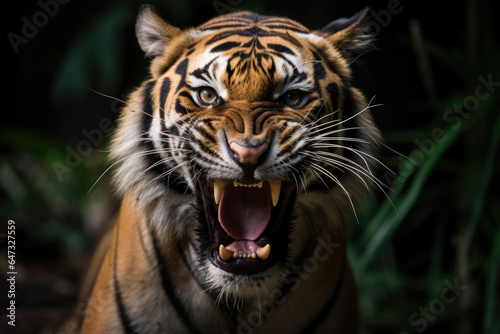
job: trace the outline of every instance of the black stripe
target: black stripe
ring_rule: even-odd
[[[218,161],[213,161],[212,156],[210,156],[210,159],[203,156],[197,156],[195,161],[197,164],[198,165],[202,166],[202,164],[203,162],[208,165],[212,166],[215,168],[217,167],[224,168],[228,166],[222,164]],[[203,169],[203,168],[204,167],[200,168]]]
[[[242,44],[239,42],[224,42],[226,43],[222,43],[214,47],[209,51],[212,53],[223,52],[239,46]]]
[[[150,130],[153,117],[153,105],[154,103],[152,93],[156,83],[154,80],[146,83],[143,92],[143,102],[142,125],[142,139],[139,144],[143,150],[152,151],[156,148],[150,135]],[[157,153],[149,153],[144,156],[148,167],[155,166],[148,169],[157,175],[161,175],[167,171],[168,167],[163,163],[159,163],[161,159],[160,155]],[[175,172],[171,172],[169,176],[174,176],[174,178],[170,177],[168,178],[175,180],[167,184],[168,187],[182,193],[191,192],[183,176]],[[165,80],[162,85],[161,95],[167,94],[166,80]],[[162,129],[166,131],[163,120],[162,117]],[[186,113],[186,109],[182,108],[183,113]],[[163,147],[168,151],[168,147]]]
[[[285,40],[293,44],[298,48],[300,49],[304,48],[304,44],[303,46],[300,41],[295,38],[290,34],[288,32],[282,33],[277,32],[274,34]]]
[[[269,43],[268,42],[267,47],[276,51],[280,53],[284,53],[288,54],[295,55],[295,52],[289,48],[285,46],[280,44]]]
[[[294,32],[307,34],[308,32],[309,31],[299,28],[290,25],[282,24],[270,24],[272,25],[267,25],[265,26],[266,28],[275,29],[289,30]]]
[[[181,78],[178,85],[176,89],[176,93],[183,87],[187,84],[186,83],[185,79],[186,77],[189,60],[190,59],[186,58],[184,60],[179,63],[175,70],[175,73],[181,75]]]
[[[198,127],[197,130],[203,137],[203,139],[205,139],[212,143],[213,144],[217,144],[217,135],[215,131],[210,132],[212,133],[207,132],[204,128],[200,127]],[[200,144],[204,144],[201,142],[200,140]],[[202,145],[205,146],[207,145]]]
[[[176,292],[176,287],[172,281],[167,269],[165,261],[162,260],[161,252],[159,248],[157,239],[155,234],[151,231],[151,237],[154,251],[157,261],[159,273],[161,278],[162,286],[166,295],[177,314],[187,328],[189,329],[190,333],[200,333],[200,331],[195,327],[191,317],[182,302],[179,295]]]
[[[234,36],[253,37],[279,37],[299,47],[303,47],[299,41],[287,32],[276,31],[272,30],[264,30],[257,26],[253,26],[248,28],[235,30],[230,30],[222,32],[216,35],[204,44],[207,46],[212,44],[223,39]]]
[[[283,146],[294,134],[295,136],[296,130],[299,128],[295,128],[294,131],[287,131],[281,134],[281,136],[279,139],[279,144]],[[283,157],[283,153],[287,153],[291,151],[290,150],[288,147],[286,150],[287,152],[280,151],[280,153]],[[296,143],[296,141],[291,143],[292,145]]]
[[[153,114],[153,101],[152,92],[154,88],[156,81],[151,81],[146,83],[143,92],[143,113],[142,120],[143,136],[147,136],[149,132],[151,126]]]
[[[125,307],[123,300],[121,291],[119,285],[117,271],[117,254],[118,246],[119,226],[119,222],[117,222],[116,233],[116,238],[114,255],[113,264],[113,277],[115,297],[115,301],[117,305],[118,309],[119,317],[122,325],[124,329],[126,334],[132,334],[137,333],[132,326],[130,318],[127,313]]]
[[[194,70],[191,73],[192,76],[194,76],[199,79],[204,80],[210,80],[210,78],[215,79],[214,75],[211,75],[209,71],[212,65],[218,58],[218,56],[216,56],[206,64],[205,64],[203,68]],[[194,88],[186,84],[187,87],[191,89],[195,89]],[[213,72],[216,70],[217,63],[214,67]]]
[[[227,31],[219,33],[214,36],[209,40],[205,43],[205,46],[208,46],[216,42],[229,37],[233,35],[234,31],[230,30],[231,31]]]
[[[311,48],[311,53],[312,51],[315,57],[315,60],[317,60],[327,67],[329,71],[337,74],[342,77],[342,76],[335,67],[335,63],[330,61],[324,61],[322,60],[327,60],[329,58],[326,54],[325,56],[324,50],[320,48],[315,44],[308,42],[308,43]]]
[[[169,78],[168,77],[163,80],[163,82],[161,87],[160,96],[160,107],[161,105],[160,112],[160,118],[162,122],[162,124],[164,124],[164,120],[165,104],[167,98],[170,91],[170,87],[171,83]]]
[[[326,76],[326,71],[324,67],[320,57],[315,52],[314,54],[314,59],[315,61],[313,66],[314,76],[315,80],[317,84],[317,91],[320,91],[318,81],[325,78]]]
[[[250,22],[246,20],[229,20],[215,23],[210,25],[203,25],[199,30],[221,30],[225,29],[246,28],[253,26],[254,22]],[[261,26],[265,28],[271,29],[275,29],[290,30],[295,32],[304,33],[308,33],[308,31],[290,21],[282,20],[270,19],[266,19],[262,22]],[[231,22],[241,22],[240,24]]]
[[[153,116],[153,101],[152,92],[156,82],[152,81],[147,83],[144,89],[143,94],[143,102],[142,125],[142,138],[139,144],[143,150],[152,151],[155,149],[154,143],[150,136],[150,130],[152,122]],[[158,163],[161,159],[160,155],[156,153],[151,153],[144,156],[144,158],[148,166],[155,166],[150,169],[151,170],[159,176],[164,170],[163,164]]]
[[[171,83],[169,78],[165,78],[163,81],[160,92],[160,103],[159,101],[160,107],[160,116],[161,126],[162,132],[166,132],[167,130],[165,126],[165,114],[166,102],[168,95],[170,91],[170,87]],[[170,152],[167,148],[167,155],[170,156]],[[167,141],[162,143],[165,145]]]
[[[342,116],[343,120],[353,117],[348,121],[343,124],[344,128],[356,127],[357,123],[357,118],[360,116],[352,117],[358,112],[362,110],[355,110],[356,102],[352,90],[350,86],[347,82],[343,80],[343,87],[344,99],[342,107]],[[347,137],[363,139],[364,138],[362,131],[359,129],[348,130]],[[350,148],[363,150],[363,144],[355,141],[345,141],[343,145]],[[347,150],[344,154],[345,157],[351,160],[356,161],[356,155],[351,150]]]
[[[194,270],[191,266],[185,253],[179,240],[177,243],[177,248],[180,254],[183,261],[184,265],[187,269],[189,271],[190,275],[196,282],[202,291],[205,291],[207,287],[202,284],[198,279],[196,274]],[[212,297],[212,296],[208,294],[208,296]]]
[[[263,20],[263,24],[267,26],[267,25],[275,23],[279,23],[285,25],[287,25],[298,28],[302,28],[300,25],[293,21],[289,19],[281,17],[268,17]]]
[[[315,114],[317,119],[321,118],[326,112],[330,113],[331,115],[325,118],[325,122],[331,120],[338,108],[338,88],[337,84],[332,82],[326,86],[325,90],[326,92],[326,96],[321,96],[325,102],[326,101],[325,105],[318,109],[319,113]],[[332,130],[328,127],[322,127],[318,134],[319,136],[325,132]],[[328,106],[330,103],[331,107],[329,111],[327,106]]]
[[[338,86],[337,84],[332,82],[333,83],[328,84],[326,88],[326,91],[328,95],[326,98],[331,100],[333,108],[333,113],[338,107],[338,102],[337,104],[338,94]]]
[[[182,97],[188,99],[191,103],[195,104],[196,103],[191,94],[187,91],[184,91],[178,94],[180,95],[177,96]]]
[[[204,80],[208,80],[210,77],[209,71],[204,68],[205,69],[197,69],[192,72],[191,71],[191,75],[199,79]],[[192,89],[192,87],[188,85],[187,86]]]
[[[248,20],[236,17],[230,17],[223,20],[219,20],[215,22],[210,23],[208,22],[202,25],[199,29],[202,30],[220,30],[223,25],[233,24],[237,27],[241,27],[246,26],[250,23],[252,22]]]
[[[175,110],[178,114],[183,115],[185,115],[189,113],[190,111],[182,105],[180,100],[178,99],[176,102],[175,106]]]
[[[344,80],[342,80],[343,89],[344,97],[344,101],[342,110],[344,119],[348,118],[354,115],[354,96],[351,88],[349,84]]]
[[[183,249],[180,242],[177,242],[177,246],[178,250],[181,255],[184,264],[187,269],[192,277],[196,282],[199,287],[203,292],[207,296],[213,301],[215,306],[216,298],[211,293],[206,293],[207,287],[203,283],[199,281],[196,274],[194,270],[191,266]],[[229,310],[223,307],[219,307],[219,311],[221,312],[228,322],[228,326],[233,326],[236,330],[236,324],[234,319],[229,312]],[[189,244],[194,248],[197,248],[193,244]]]
[[[311,333],[315,332],[318,328],[325,320],[325,319],[333,307],[339,295],[342,286],[345,268],[346,266],[346,255],[344,254],[342,261],[340,274],[335,287],[334,291],[330,297],[315,317],[310,321],[308,326],[301,333]]]
[[[151,256],[151,255],[146,246],[140,224],[136,224],[137,228],[137,235],[138,233],[140,243],[144,253],[149,263],[153,266],[154,266],[154,260]]]
[[[178,128],[175,124],[167,129],[168,134],[172,135],[173,136],[179,137],[180,135],[180,133]],[[169,140],[169,136],[168,135],[164,135],[163,138],[166,139],[162,142],[164,143]],[[165,149],[169,147],[168,145],[163,147],[165,148]],[[171,152],[168,152],[168,155],[171,156]]]
[[[248,24],[230,24],[225,22],[221,22],[216,24],[208,26],[203,26],[198,29],[202,31],[213,30],[219,30],[237,28],[243,28],[248,26]]]
[[[171,157],[172,155],[169,148],[170,148],[168,134],[170,129],[167,130],[165,123],[165,114],[166,102],[168,95],[170,91],[171,81],[167,76],[163,81],[160,92],[160,103],[159,101],[160,106],[159,110],[160,114],[161,130],[161,136],[166,140],[162,140],[161,143],[162,148],[165,150],[167,157]]]

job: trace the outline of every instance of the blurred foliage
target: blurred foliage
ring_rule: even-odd
[[[104,10],[81,35],[76,38],[70,47],[55,77],[52,95],[56,102],[68,97],[77,99],[83,97],[91,83],[91,76],[97,73],[98,86],[105,91],[109,91],[121,81],[121,73],[123,66],[121,61],[124,48],[122,39],[124,28],[134,20],[134,14],[130,7],[122,3],[117,3]]]
[[[84,231],[85,224],[90,227],[107,215],[107,210],[103,205],[110,203],[108,186],[105,180],[92,190],[92,196],[84,196],[92,186],[91,180],[95,180],[99,177],[97,167],[105,164],[103,154],[96,152],[83,157],[76,167],[69,167],[67,163],[69,152],[60,142],[46,135],[16,130],[2,132],[1,137],[2,143],[9,148],[8,152],[3,154],[0,166],[0,190],[5,198],[0,208],[3,217],[16,217],[18,230],[27,233],[27,240],[33,240],[46,246],[32,245],[40,249],[31,254],[32,247],[22,247],[21,251],[42,258],[62,256],[70,257],[82,252],[87,245],[86,235],[91,231]],[[57,163],[66,166],[64,172],[58,172]],[[100,215],[93,218],[92,214]]]
[[[410,318],[417,313],[413,320],[422,319],[420,308],[429,308],[435,299],[440,300],[447,283],[457,280],[468,288],[433,319],[425,321],[425,332],[449,332],[466,333],[473,325],[477,333],[491,334],[500,332],[499,274],[500,264],[500,194],[495,188],[500,182],[498,147],[500,138],[500,93],[497,87],[465,117],[455,112],[446,115],[457,117],[451,121],[443,116],[455,106],[462,106],[475,95],[479,77],[500,81],[499,46],[490,34],[484,34],[482,43],[488,47],[479,60],[468,53],[467,47],[446,47],[429,38],[420,41],[431,64],[440,68],[440,76],[458,78],[453,89],[435,93],[435,100],[424,98],[420,101],[409,101],[428,113],[417,114],[419,127],[383,131],[387,146],[396,148],[409,158],[404,158],[387,149],[381,159],[395,174],[380,169],[379,178],[387,184],[386,195],[379,191],[368,198],[360,206],[358,219],[351,222],[349,252],[359,289],[359,298],[363,321],[368,330],[373,333],[422,332],[423,324],[416,325]],[[86,139],[80,132],[69,140],[45,133],[4,127],[1,134],[3,152],[0,164],[0,211],[3,217],[14,217],[24,240],[31,241],[19,251],[27,259],[62,259],[81,269],[86,262],[72,261],[90,248],[94,236],[116,208],[107,173],[93,186],[109,164],[104,153],[99,150],[107,146],[107,140],[76,158],[72,152]],[[53,76],[51,95],[55,105],[67,101],[76,105],[89,95],[89,87],[97,87],[99,91],[118,93],[115,87],[124,87],[122,81],[133,72],[139,78],[147,75],[137,44],[125,41],[133,39],[133,27],[136,13],[141,1],[128,0],[103,5],[99,15],[94,16],[67,47]],[[149,1],[161,10],[174,15],[168,20],[176,24],[193,25],[215,14],[214,1]],[[287,6],[282,13],[261,1],[242,1],[238,9],[250,9],[266,14],[286,15],[289,11],[301,9]],[[398,47],[411,49],[409,32],[399,34]],[[220,11],[233,10],[231,6],[221,6]],[[436,129],[442,131],[437,141],[434,134]],[[438,83],[443,77],[430,78]],[[68,276],[75,288],[74,276]],[[127,83],[136,86],[141,80]],[[386,71],[400,71],[396,67]]]
[[[383,171],[390,189],[384,199],[371,197],[362,205],[363,213],[358,219],[364,226],[360,229],[354,220],[350,225],[352,242],[349,246],[349,253],[358,283],[360,304],[364,323],[375,332],[382,333],[405,329],[409,332],[429,332],[486,333],[491,334],[500,332],[500,301],[498,273],[500,265],[500,200],[497,186],[500,181],[499,157],[500,127],[500,94],[498,90],[500,73],[497,61],[500,57],[499,45],[488,43],[488,53],[480,62],[471,60],[463,50],[448,50],[430,41],[425,41],[425,49],[435,63],[445,64],[447,71],[461,78],[464,91],[455,91],[451,96],[440,96],[436,104],[428,101],[428,108],[435,111],[435,116],[424,128],[401,132],[385,132],[384,136],[390,146],[405,144],[411,148],[407,158],[390,158],[385,160],[396,175]],[[448,283],[455,281],[466,288],[458,293],[452,302],[447,303],[443,293],[452,295]]]

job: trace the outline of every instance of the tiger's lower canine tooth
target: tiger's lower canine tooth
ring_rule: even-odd
[[[257,255],[261,260],[265,260],[269,257],[270,253],[270,245],[268,244],[262,248],[258,250],[257,251]]]
[[[272,197],[272,202],[274,207],[276,206],[279,200],[281,188],[281,180],[272,180],[268,181],[270,186]]]
[[[216,204],[219,204],[221,197],[223,189],[225,183],[223,180],[217,179],[218,180],[214,180],[214,199]]]
[[[219,249],[219,254],[222,260],[226,261],[230,259],[233,255],[234,252],[225,248],[221,243]]]

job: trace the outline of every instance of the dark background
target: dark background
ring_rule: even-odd
[[[359,223],[353,218],[349,252],[359,286],[360,309],[367,333],[500,333],[500,310],[498,284],[500,260],[500,213],[498,144],[500,133],[500,98],[499,3],[485,0],[437,1],[274,1],[228,0],[212,1],[191,0],[187,1],[151,1],[171,24],[182,28],[200,24],[214,16],[228,11],[248,9],[264,14],[290,17],[313,29],[319,29],[338,17],[350,16],[369,5],[370,28],[376,35],[376,49],[360,57],[354,66],[355,82],[375,104],[383,105],[372,110],[388,146],[406,156],[409,160],[388,149],[381,151],[381,159],[395,174],[380,170],[380,179],[388,185],[393,208],[382,191],[375,192],[357,209]],[[49,333],[72,307],[78,288],[78,280],[101,228],[113,213],[117,204],[109,184],[109,173],[98,179],[111,164],[107,159],[109,129],[101,122],[116,119],[123,99],[148,76],[148,64],[135,39],[134,20],[142,1],[72,1],[54,6],[55,0],[4,3],[3,82],[3,119],[0,123],[1,138],[0,183],[1,247],[0,268],[3,276],[7,271],[6,233],[8,219],[16,222],[16,327],[7,326],[4,306],[9,301],[4,278],[0,286],[0,332],[5,333]],[[10,39],[14,35],[27,39],[15,50]],[[35,30],[26,27],[26,22],[39,23]],[[456,284],[467,287],[453,290],[448,287]],[[46,15],[42,4],[51,4]],[[494,83],[485,88],[484,81]]]

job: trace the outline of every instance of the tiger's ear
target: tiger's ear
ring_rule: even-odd
[[[137,19],[135,28],[138,41],[141,48],[149,58],[154,58],[160,56],[164,53],[165,46],[176,36],[181,35],[181,30],[165,22],[158,14],[154,6],[148,5],[143,5],[140,10]]]
[[[319,31],[321,35],[327,38],[331,43],[335,47],[343,53],[347,57],[353,53],[357,53],[369,47],[373,39],[373,35],[369,34],[366,26],[367,20],[368,6],[350,18],[340,18],[332,22]]]

